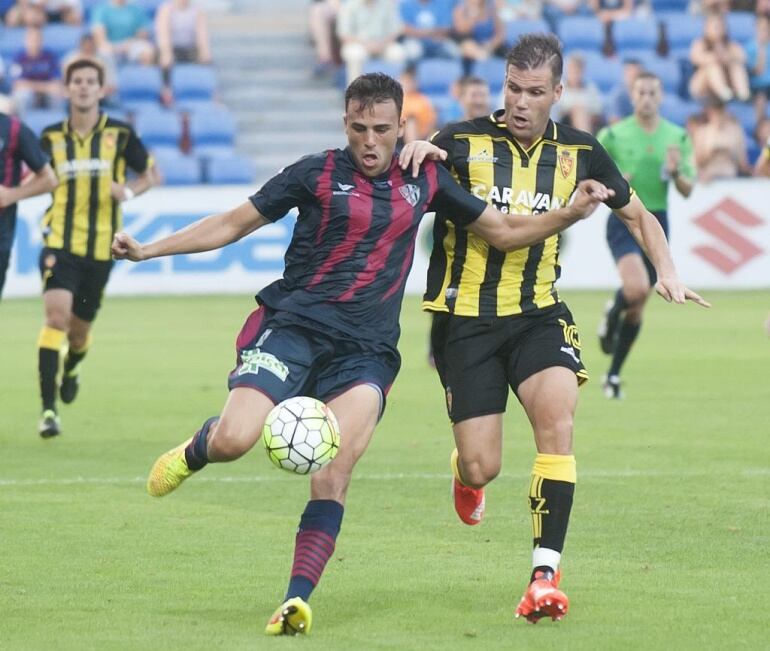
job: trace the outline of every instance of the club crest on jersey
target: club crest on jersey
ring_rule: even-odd
[[[559,154],[558,159],[560,171],[563,177],[566,178],[570,175],[571,171],[572,171],[575,160],[571,155],[569,151],[564,150]]]
[[[420,191],[419,187],[412,184],[406,184],[406,185],[399,187],[399,191],[402,196],[412,207],[416,206],[419,200],[420,196]]]

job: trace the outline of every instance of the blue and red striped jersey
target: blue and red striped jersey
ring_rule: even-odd
[[[37,138],[30,129],[15,117],[0,113],[0,184],[9,187],[18,186],[21,180],[23,162],[33,171],[37,172],[48,162],[48,158],[42,149]],[[0,208],[0,219],[11,218],[16,215],[17,205],[15,204],[4,209]]]
[[[415,242],[419,223],[425,211],[438,210],[451,215],[458,226],[465,227],[479,217],[487,205],[483,201],[462,190],[446,169],[432,162],[424,163],[417,178],[412,178],[411,169],[402,171],[395,156],[388,171],[372,179],[358,171],[347,148],[330,150],[303,158],[281,171],[249,199],[267,220],[276,221],[293,208],[298,208],[298,219],[286,254],[283,278],[262,289],[256,299],[273,309],[291,313],[358,339],[395,347],[400,333],[398,321],[407,275],[413,260]]]

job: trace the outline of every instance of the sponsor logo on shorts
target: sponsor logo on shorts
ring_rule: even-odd
[[[282,382],[286,381],[289,371],[287,366],[272,354],[257,350],[246,350],[241,353],[241,358],[242,362],[238,371],[238,375],[252,374],[257,375],[260,369],[264,369],[279,378]]]
[[[575,349],[580,350],[581,346],[579,333],[576,325],[567,323],[564,319],[557,319],[562,328],[564,340],[567,345]]]
[[[575,352],[574,348],[570,346],[563,346],[559,349],[565,353],[572,357],[573,360],[578,364],[580,364],[580,361]]]

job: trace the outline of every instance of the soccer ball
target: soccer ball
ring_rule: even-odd
[[[275,406],[268,415],[263,428],[262,438],[270,460],[278,467],[299,474],[309,474],[315,472],[332,460],[337,454],[340,443],[339,427],[336,418],[328,406],[315,398],[299,396],[287,399]]]

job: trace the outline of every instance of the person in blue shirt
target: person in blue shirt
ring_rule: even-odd
[[[143,9],[130,0],[106,0],[94,8],[92,16],[92,29],[100,55],[114,59],[117,63],[124,62],[136,62],[148,65],[154,63],[155,49],[149,38],[149,17]]]
[[[458,47],[449,37],[452,26],[452,18],[453,0],[404,0],[400,6],[401,16],[404,27],[404,46],[407,52],[407,56],[410,61],[416,61],[423,58],[453,58],[459,55]]]
[[[12,95],[18,111],[22,114],[31,108],[60,108],[63,104],[60,80],[59,64],[56,55],[49,50],[43,48],[42,31],[37,28],[30,27],[26,29],[24,49],[15,56],[10,67],[10,75],[12,79]]]

